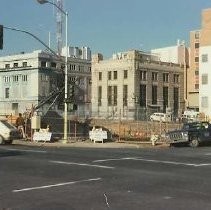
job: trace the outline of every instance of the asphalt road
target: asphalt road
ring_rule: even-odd
[[[127,149],[97,148],[75,148],[67,147],[63,148],[45,147],[34,147],[19,145],[11,145],[9,146],[0,146],[0,210],[43,210],[47,209],[52,210],[106,210],[110,209],[115,210],[201,210],[211,210],[211,147],[200,147],[195,149],[187,147],[175,148],[147,148]]]

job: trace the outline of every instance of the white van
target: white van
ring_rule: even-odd
[[[171,115],[170,114],[162,113],[155,113],[151,115],[150,118],[151,121],[166,122],[171,122]]]

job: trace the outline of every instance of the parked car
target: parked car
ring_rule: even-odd
[[[162,113],[155,113],[151,115],[150,118],[151,121],[166,122],[171,122],[171,115],[170,114]]]
[[[0,144],[10,144],[16,139],[20,139],[21,137],[21,135],[18,129],[7,121],[6,119],[0,119]]]
[[[169,143],[171,145],[177,145],[183,143],[191,146],[192,147],[197,147],[201,144],[206,142],[211,143],[211,124],[208,122],[194,122],[190,123],[184,123],[182,129],[178,130],[171,131],[166,133],[165,136],[167,143]]]

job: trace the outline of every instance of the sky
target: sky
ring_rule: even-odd
[[[63,10],[68,12],[68,45],[81,47],[82,46],[89,46],[93,54],[100,52],[106,57],[111,57],[113,53],[121,52],[133,49],[148,51],[152,49],[176,45],[178,39],[185,40],[186,45],[189,46],[189,37],[190,31],[200,29],[201,27],[201,14],[202,10],[211,7],[211,1],[205,0],[103,0],[63,0],[64,4]],[[35,35],[48,45],[49,39],[53,50],[56,50],[56,21],[55,12],[52,5],[48,4],[40,4],[35,0],[1,0],[0,15],[1,19],[0,23],[1,25],[27,31]],[[4,49],[0,51],[0,56],[2,56],[24,52],[30,52],[40,49],[46,49],[43,45],[27,34],[6,29],[4,29]]]

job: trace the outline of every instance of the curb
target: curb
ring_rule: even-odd
[[[133,148],[155,148],[166,147],[170,146],[166,144],[162,142],[163,143],[158,143],[154,146],[150,143],[152,142],[127,142],[123,141],[117,142],[119,141],[114,142],[96,143],[91,142],[90,140],[82,141],[70,141],[66,143],[61,142],[63,141],[53,142],[39,142],[20,140],[15,140],[13,144],[15,145],[32,146],[54,147],[71,147],[90,148]]]

